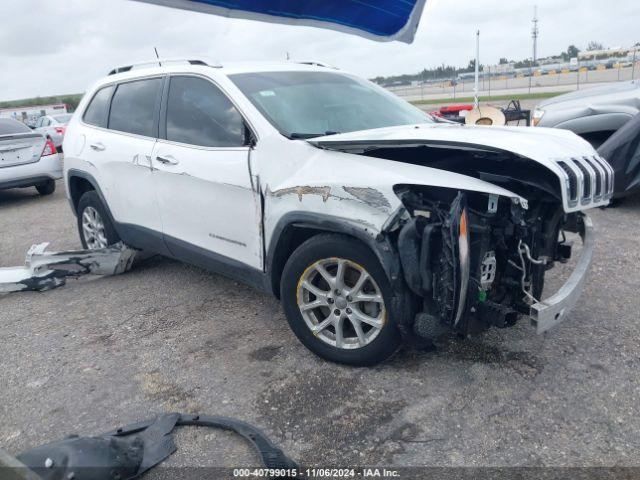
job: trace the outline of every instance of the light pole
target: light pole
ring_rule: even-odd
[[[480,48],[479,44],[480,33],[479,29],[476,34],[476,49],[475,70],[475,74],[474,97],[474,108],[478,109],[479,105],[479,95],[478,97],[479,89],[479,62]]]

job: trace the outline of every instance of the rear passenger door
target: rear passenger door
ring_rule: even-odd
[[[159,114],[164,77],[153,77],[124,82],[116,85],[110,100],[106,128],[88,129],[87,147],[93,163],[100,172],[99,179],[100,186],[113,216],[116,221],[145,236],[145,241],[155,238],[158,245],[146,245],[152,249],[162,247],[161,232],[161,222],[153,187],[151,161],[151,157],[158,134]],[[85,115],[85,121],[92,108],[90,104]],[[159,233],[153,236],[154,231]]]
[[[262,253],[260,230],[260,207],[251,183],[249,168],[249,131],[241,114],[225,94],[210,80],[199,76],[175,75],[170,78],[166,91],[161,123],[161,137],[153,153],[154,177],[166,243],[176,257],[203,264],[208,260],[226,262],[225,257],[261,269]]]

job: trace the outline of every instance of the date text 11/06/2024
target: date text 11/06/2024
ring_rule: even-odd
[[[350,468],[318,468],[296,469],[269,469],[261,468],[255,469],[241,468],[233,470],[233,476],[240,478],[244,477],[249,478],[270,478],[274,476],[278,477],[291,478],[303,477],[306,478],[398,478],[400,475],[398,471],[384,468],[364,468],[360,469]]]

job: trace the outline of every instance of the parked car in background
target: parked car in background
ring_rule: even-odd
[[[532,113],[532,126],[560,128],[570,130],[586,139],[596,148],[606,140],[640,111],[640,80],[620,82],[600,87],[589,88],[551,98],[540,103]]]
[[[490,328],[513,326],[522,313],[532,318],[539,334],[565,319],[567,313],[577,302],[594,249],[593,230],[585,209],[607,205],[613,188],[613,171],[584,140],[570,132],[556,129],[470,126],[437,120],[375,84],[335,69],[294,63],[250,63],[212,67],[198,60],[116,68],[87,92],[69,126],[65,141],[65,183],[83,247],[95,249],[119,242],[202,266],[244,281],[279,297],[292,330],[309,349],[328,360],[357,365],[370,365],[388,358],[403,340],[427,342],[448,329],[465,336]],[[585,241],[574,271],[561,291],[541,302],[545,272],[571,256],[571,246],[559,232],[578,232]]]
[[[62,177],[62,162],[52,140],[37,132],[33,131],[22,123],[12,119],[0,119],[0,190],[12,188],[22,188],[34,186],[41,195],[49,195],[55,191],[55,180]]]
[[[634,117],[615,133],[604,143],[598,149],[598,153],[608,161],[615,171],[614,198],[618,200],[633,193],[640,192],[640,113]]]
[[[73,114],[56,114],[54,115],[46,115],[41,117],[37,120],[34,128],[37,132],[41,133],[52,140],[57,150],[62,152],[62,147],[64,136],[68,122],[69,122]]]

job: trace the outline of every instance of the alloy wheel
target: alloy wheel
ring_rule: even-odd
[[[364,267],[352,261],[341,258],[327,258],[315,262],[304,271],[297,284],[297,303],[305,323],[316,337],[328,344],[341,349],[354,349],[361,348],[371,343],[378,335],[384,326],[386,319],[385,303],[380,288]]]
[[[108,243],[106,236],[104,223],[99,213],[94,207],[89,206],[84,209],[82,216],[82,228],[84,239],[88,248],[92,250],[107,247]]]

